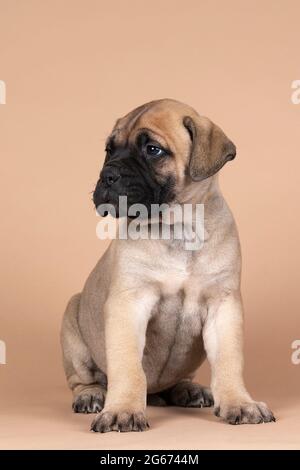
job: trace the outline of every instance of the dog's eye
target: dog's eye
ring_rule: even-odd
[[[146,151],[147,155],[152,156],[161,156],[165,153],[164,150],[159,147],[152,145],[150,145],[150,144],[146,146]]]

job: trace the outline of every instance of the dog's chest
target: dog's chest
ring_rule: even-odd
[[[201,332],[202,328],[203,308],[199,300],[199,288],[192,279],[192,275],[186,263],[178,263],[175,270],[169,270],[165,278],[161,280],[160,288],[161,296],[154,310],[148,326],[143,365],[146,372],[148,384],[154,390],[159,389],[179,380],[193,371],[197,368],[202,357],[203,347]]]
[[[176,326],[176,334],[182,331],[193,336],[200,334],[201,330],[201,317],[202,315],[200,297],[201,297],[201,280],[194,268],[193,258],[185,253],[180,256],[169,258],[168,266],[163,266],[157,276],[160,292],[160,298],[154,314],[154,321],[158,321],[162,329],[168,329],[168,325],[173,324]]]
[[[191,254],[182,253],[176,256],[169,255],[166,263],[162,263],[160,270],[157,271],[156,278],[160,293],[160,300],[158,304],[158,316],[167,316],[174,317],[174,309],[177,313],[178,319],[183,324],[193,324],[196,329],[200,314],[200,304],[199,299],[201,295],[201,285],[202,283]]]

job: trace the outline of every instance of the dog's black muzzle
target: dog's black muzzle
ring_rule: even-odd
[[[128,157],[115,158],[106,162],[102,170],[93,195],[93,200],[99,214],[103,216],[110,212],[112,216],[120,217],[128,215],[128,209],[134,204],[143,204],[150,215],[152,204],[160,204],[171,199],[171,186],[168,181],[159,184],[156,180],[153,170],[149,164],[148,165],[143,156],[133,157],[132,155]],[[119,196],[127,196],[127,205],[126,209],[119,205]]]
[[[159,172],[158,166],[152,161],[146,157],[142,150],[134,146],[123,147],[115,148],[112,154],[107,154],[106,159],[94,192],[93,200],[99,214],[104,216],[108,213],[117,217],[127,216],[134,217],[129,211],[132,206],[136,204],[142,204],[149,214],[144,216],[150,217],[152,205],[156,205],[169,202],[174,199],[174,179],[170,176],[162,178]],[[124,197],[120,206],[120,196],[125,196],[127,200],[124,208]],[[142,215],[137,212],[136,216]],[[103,205],[107,206],[103,210]]]

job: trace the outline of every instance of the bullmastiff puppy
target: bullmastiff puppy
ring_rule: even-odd
[[[204,242],[200,250],[187,250],[182,240],[168,239],[115,239],[89,276],[82,292],[71,297],[64,316],[61,334],[64,366],[68,384],[73,393],[73,411],[79,413],[98,413],[90,428],[96,432],[121,431],[142,431],[147,429],[146,404],[191,407],[214,406],[215,415],[231,424],[255,424],[274,421],[274,416],[265,403],[254,401],[246,390],[243,379],[243,310],[240,289],[241,260],[239,239],[233,216],[220,191],[218,184],[218,171],[237,154],[235,147],[222,130],[207,118],[200,115],[191,107],[171,99],[162,99],[142,105],[117,121],[107,141],[105,162],[93,195],[95,207],[108,202],[116,209],[115,217],[128,216],[119,213],[118,200],[120,195],[127,196],[129,206],[139,202],[149,207],[153,204],[204,204]],[[194,374],[207,356],[211,369],[211,389],[194,382]],[[151,217],[144,222],[151,225]]]

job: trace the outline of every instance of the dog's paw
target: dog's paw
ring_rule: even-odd
[[[147,406],[152,406],[163,407],[167,406],[167,402],[163,397],[158,394],[148,394],[147,397]]]
[[[104,393],[99,392],[95,394],[84,393],[77,396],[74,401],[72,405],[72,410],[73,408],[74,413],[98,413],[102,410],[104,405],[105,397]]]
[[[214,402],[212,394],[209,388],[201,386],[199,384],[187,381],[179,383],[172,388],[169,392],[169,400],[170,404],[177,406],[184,407],[208,407],[212,406]]]
[[[223,419],[228,423],[233,425],[242,424],[256,424],[265,423],[269,422],[276,421],[274,416],[265,403],[261,402],[247,402],[242,404],[234,405],[225,405],[217,407],[214,411],[215,415]]]
[[[92,423],[91,427],[91,431],[103,433],[113,431],[123,432],[140,431],[145,431],[149,426],[145,414],[142,412],[124,412],[102,411],[95,419]]]

